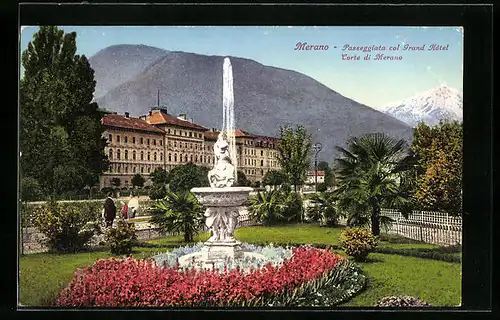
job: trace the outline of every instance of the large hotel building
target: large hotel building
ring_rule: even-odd
[[[133,176],[139,172],[148,182],[150,173],[160,166],[168,171],[177,166],[191,162],[197,165],[212,167],[214,163],[213,146],[219,133],[213,129],[209,129],[189,121],[185,114],[175,116],[168,114],[166,109],[159,107],[150,110],[149,114],[138,118],[130,117],[129,113],[122,115],[110,113],[104,115],[101,122],[105,128],[104,137],[108,140],[105,150],[110,162],[109,170],[101,176],[100,187],[110,187],[113,178],[120,178],[122,187],[132,187],[131,181]],[[237,129],[235,133],[238,164],[237,165],[238,171],[242,171],[250,181],[260,181],[267,171],[279,169],[276,144],[280,141],[276,138],[256,135]]]

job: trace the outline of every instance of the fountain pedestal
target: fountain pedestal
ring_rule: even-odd
[[[238,223],[239,212],[239,208],[248,198],[250,193],[253,189],[249,187],[230,187],[216,188],[206,187],[204,188],[194,188],[190,190],[197,198],[199,203],[207,208],[205,214],[207,227],[210,229],[211,237],[205,242],[201,252],[186,255],[179,258],[179,265],[182,267],[191,262],[196,262],[205,267],[211,268],[215,264],[226,261],[226,259],[235,259],[242,258],[245,254],[241,247],[241,243],[233,238],[233,233]]]

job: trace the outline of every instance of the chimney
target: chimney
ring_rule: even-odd
[[[145,115],[141,115],[139,118],[139,119],[144,120],[146,120],[147,116]]]
[[[152,115],[152,111],[150,109],[149,114],[150,117]]]
[[[186,114],[179,114],[178,119],[185,120],[186,122]]]
[[[130,116],[129,112],[125,112],[125,117],[128,118],[129,118],[129,114]]]
[[[190,122],[193,123],[194,123],[193,120],[193,118],[190,118]]]

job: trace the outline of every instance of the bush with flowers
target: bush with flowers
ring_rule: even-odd
[[[76,252],[84,249],[94,235],[102,233],[100,224],[101,224],[100,212],[102,204],[87,203],[83,204],[50,202],[44,205],[35,207],[31,217],[30,223],[39,231],[45,235],[46,239],[46,244],[50,251],[61,252]]]
[[[112,254],[129,254],[132,252],[133,246],[137,238],[135,231],[135,227],[134,223],[130,223],[122,219],[118,219],[117,223],[115,228],[111,227],[106,230],[106,240],[109,245]]]
[[[353,257],[357,261],[361,261],[365,260],[370,252],[374,250],[377,245],[377,240],[370,231],[362,227],[351,227],[343,229],[340,235],[340,243],[342,247],[348,255]]]
[[[345,275],[353,271],[352,263],[329,250],[302,246],[293,249],[293,255],[279,266],[266,265],[260,268],[251,268],[248,272],[238,268],[230,270],[181,269],[177,267],[164,268],[159,266],[152,260],[136,260],[132,258],[99,260],[92,266],[76,271],[73,279],[66,288],[61,291],[57,301],[57,306],[70,307],[99,306],[104,307],[249,307],[268,306],[301,306],[305,302],[309,302],[311,298],[304,298],[327,287],[336,288],[341,286]],[[356,293],[344,291],[340,296],[331,299],[332,304]],[[364,278],[359,278],[358,292],[364,285]]]

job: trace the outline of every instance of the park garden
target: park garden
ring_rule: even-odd
[[[461,244],[443,246],[421,242],[388,233],[394,220],[384,214],[384,209],[395,209],[408,218],[416,210],[438,211],[460,216],[462,211],[462,124],[443,122],[432,128],[421,122],[415,130],[411,145],[380,132],[351,138],[344,147],[338,147],[338,158],[311,167],[312,137],[303,126],[279,128],[278,162],[281,170],[268,172],[262,181],[250,183],[242,172],[238,172],[237,187],[253,184],[254,190],[241,208],[239,222],[233,236],[248,249],[259,253],[264,259],[228,263],[207,269],[180,267],[178,257],[198,251],[211,235],[205,227],[205,209],[191,192],[192,188],[209,186],[206,168],[190,163],[176,167],[170,171],[157,170],[151,174],[152,185],[145,189],[142,177],[135,178],[133,193],[147,195],[140,203],[140,213],[134,219],[124,219],[120,214],[121,204],[117,199],[117,218],[111,227],[104,227],[102,212],[104,199],[79,201],[59,201],[69,195],[77,195],[97,184],[100,175],[107,167],[97,105],[91,102],[94,88],[93,72],[84,56],[75,55],[75,33],[65,35],[52,27],[43,27],[23,55],[24,77],[21,82],[21,185],[19,269],[19,305],[29,307],[133,307],[140,308],[157,307],[246,308],[279,307],[423,307],[459,306],[461,302]],[[325,183],[309,193],[303,192],[306,170],[319,168],[325,171]],[[23,231],[39,232],[46,252],[30,253],[24,251]],[[60,55],[50,63],[37,56],[44,52],[56,52]],[[154,237],[140,236],[143,227],[156,232]],[[100,199],[108,190],[98,190],[93,196]]]

